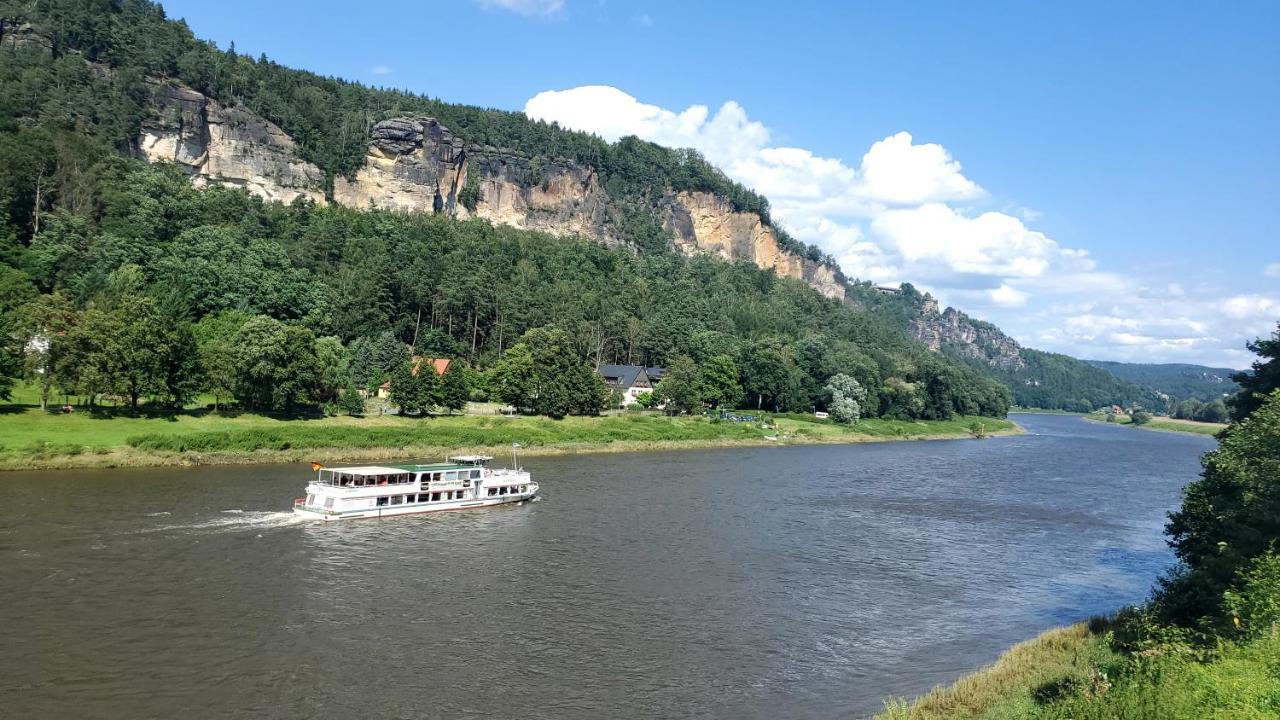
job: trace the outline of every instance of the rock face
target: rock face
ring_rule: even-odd
[[[929,294],[925,293],[918,315],[911,322],[911,331],[914,336],[934,351],[940,351],[945,348],[963,357],[981,360],[994,367],[1009,369],[1022,369],[1026,364],[1021,356],[1019,344],[992,324],[972,319],[950,306],[940,313],[937,301]]]
[[[845,298],[844,281],[833,268],[784,251],[774,230],[763,223],[759,215],[735,211],[728,201],[712,193],[700,192],[680,192],[666,208],[663,226],[672,233],[676,248],[686,255],[707,252],[731,261],[747,260],[767,269],[773,269],[781,276],[801,279],[829,298]]]
[[[608,197],[595,168],[568,161],[548,161],[509,150],[468,144],[432,118],[394,118],[373,124],[364,164],[353,177],[333,177],[332,201],[349,207],[444,213],[463,219],[476,217],[500,224],[562,236],[579,235],[613,246],[622,244],[615,229],[625,210]],[[188,170],[195,185],[219,184],[240,187],[265,199],[289,203],[300,196],[324,204],[324,174],[318,167],[297,158],[293,140],[277,126],[244,109],[225,106],[192,89],[172,82],[153,82],[154,114],[144,125],[136,144],[138,153],[150,161],[172,160]],[[755,214],[738,212],[720,196],[704,192],[684,192],[663,197],[657,209],[676,249],[688,255],[708,253],[733,261],[747,260],[782,276],[802,280],[829,298],[845,298],[844,278],[833,268],[784,250],[776,233]]]
[[[468,146],[432,118],[398,118],[374,124],[365,164],[352,179],[334,178],[334,201],[352,207],[375,207],[411,211],[445,212],[460,218],[478,217],[500,224],[559,235],[580,235],[611,244],[617,244],[606,223],[608,200],[593,169],[569,162],[534,162],[516,153],[488,147]],[[459,197],[470,180],[476,183],[479,193],[473,210],[466,208]]]
[[[156,114],[143,124],[136,150],[149,161],[174,161],[187,170],[198,187],[213,183],[242,188],[265,199],[289,203],[300,196],[323,203],[323,173],[319,168],[296,157],[293,140],[277,126],[246,110],[226,107],[194,90],[170,83],[152,83]]]

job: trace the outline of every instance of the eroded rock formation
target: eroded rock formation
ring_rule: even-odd
[[[468,146],[432,118],[399,118],[375,123],[364,165],[352,179],[334,178],[334,201],[352,207],[376,207],[412,211],[446,212],[459,218],[478,217],[497,223],[559,235],[580,235],[611,244],[617,243],[606,223],[608,200],[593,169],[569,162],[535,162],[516,153],[489,147]],[[473,210],[465,207],[459,197],[474,172],[480,193]]]
[[[844,281],[833,268],[787,252],[782,247],[774,230],[763,223],[759,215],[735,211],[728,201],[714,194],[703,192],[680,192],[666,208],[664,227],[672,233],[675,246],[686,255],[707,252],[731,261],[748,260],[761,267],[774,269],[778,275],[803,280],[827,297],[844,298]]]
[[[152,83],[156,114],[142,125],[136,148],[149,161],[172,161],[187,169],[197,187],[213,183],[244,188],[265,199],[289,203],[300,196],[319,202],[324,200],[322,171],[314,165],[296,158],[293,140],[277,126],[255,114],[239,108],[227,107],[190,88],[165,82]]]
[[[467,144],[433,118],[394,118],[373,124],[364,164],[352,178],[333,177],[332,201],[355,209],[372,207],[411,212],[443,212],[462,219],[476,217],[500,224],[562,236],[579,235],[616,247],[620,242],[615,229],[625,210],[604,191],[596,169],[573,162],[529,158],[515,151]],[[188,170],[195,185],[219,184],[241,187],[262,198],[288,203],[299,197],[325,203],[323,171],[297,157],[293,140],[277,126],[242,108],[227,107],[193,89],[169,82],[155,82],[155,114],[143,126],[136,148],[148,161],[172,160]],[[731,261],[745,260],[809,284],[829,298],[844,298],[844,278],[833,268],[784,250],[775,231],[753,213],[736,212],[728,201],[710,192],[684,192],[665,196],[657,209],[676,249],[688,255],[710,253]],[[469,187],[472,197],[462,202]]]
[[[940,313],[937,301],[927,292],[923,298],[919,313],[911,322],[911,331],[914,336],[934,351],[941,351],[944,347],[962,357],[981,360],[994,367],[1019,369],[1025,367],[1018,343],[991,324],[970,318],[962,312],[950,307]]]

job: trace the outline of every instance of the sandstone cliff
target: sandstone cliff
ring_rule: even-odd
[[[473,145],[469,146],[432,118],[403,118],[381,121],[372,127],[369,148],[363,167],[350,179],[335,177],[333,201],[352,207],[375,207],[411,211],[445,212],[460,218],[477,217],[497,223],[559,235],[580,235],[611,244],[617,243],[606,222],[608,201],[593,169],[568,162],[549,163],[533,161],[515,152]],[[479,190],[473,210],[466,207],[459,196],[471,180]]]
[[[931,295],[926,293],[917,315],[912,319],[910,327],[913,335],[934,351],[946,350],[962,357],[980,360],[994,367],[1006,369],[1022,369],[1026,364],[1021,355],[1018,343],[991,324],[973,319],[950,306],[940,313],[938,303]]]
[[[243,188],[265,199],[289,203],[300,196],[322,203],[324,174],[319,168],[295,157],[293,140],[277,126],[246,110],[226,106],[190,88],[166,82],[153,82],[152,86],[155,114],[144,123],[136,144],[138,152],[149,161],[172,160],[187,170],[197,186],[215,183]]]
[[[563,236],[580,235],[615,247],[621,242],[615,230],[625,209],[604,191],[597,169],[572,162],[531,158],[513,150],[468,144],[432,118],[394,118],[373,124],[363,166],[351,177],[333,177],[331,201],[350,207],[445,213],[463,219],[474,217],[496,223]],[[301,196],[318,203],[326,202],[323,171],[296,156],[293,140],[274,124],[241,108],[228,107],[192,89],[171,82],[153,82],[154,116],[144,123],[136,150],[149,161],[171,160],[188,170],[195,185],[220,184],[241,187],[262,198],[288,203]],[[845,298],[844,278],[834,268],[786,251],[776,232],[753,213],[737,212],[727,200],[707,192],[666,193],[654,210],[677,250],[688,255],[709,253],[731,261],[749,261],[783,276],[802,280],[829,298]]]
[[[774,269],[778,275],[804,280],[828,298],[843,298],[845,294],[844,280],[832,267],[784,251],[774,230],[763,223],[759,215],[735,211],[728,201],[714,194],[702,192],[680,192],[666,208],[664,227],[672,233],[676,248],[687,255],[707,252],[731,261],[747,260],[761,267]]]

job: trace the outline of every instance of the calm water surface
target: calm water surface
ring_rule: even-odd
[[[1004,647],[1044,629],[1140,600],[1171,559],[1161,537],[1163,522],[1212,439],[1102,425],[1072,417],[1020,415],[1028,435],[988,440],[751,449],[528,459],[546,498],[525,506],[378,521],[314,524],[282,512],[310,477],[305,466],[0,474],[0,716],[18,718],[674,718],[857,718],[879,710],[884,696],[916,694],[995,658]]]

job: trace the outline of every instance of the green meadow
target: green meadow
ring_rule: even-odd
[[[72,413],[40,410],[29,388],[20,388],[14,399],[22,404],[0,406],[0,469],[128,466],[319,460],[349,460],[438,455],[466,450],[500,449],[516,442],[535,453],[617,451],[709,446],[855,442],[973,436],[979,424],[982,434],[1003,434],[1017,431],[1010,420],[960,417],[944,421],[910,421],[871,419],[845,426],[803,415],[770,417],[767,424],[717,421],[702,417],[673,417],[639,413],[554,420],[543,417],[508,417],[495,414],[414,418],[386,415],[285,418],[256,414],[191,410],[171,416],[126,415],[112,408],[93,413],[77,407]]]

